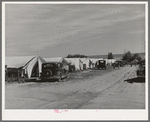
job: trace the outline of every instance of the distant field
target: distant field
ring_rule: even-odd
[[[92,56],[88,56],[88,58],[102,58],[106,59],[108,55],[90,55]],[[121,59],[124,54],[113,54],[114,58],[117,59]],[[145,57],[145,53],[138,53],[142,58],[143,60]],[[133,56],[135,53],[132,53]]]

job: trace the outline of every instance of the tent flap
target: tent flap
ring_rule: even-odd
[[[30,79],[33,72],[33,69],[36,65],[38,62],[38,66],[37,64],[38,67],[35,68],[38,68],[39,73],[39,77],[41,72],[42,72],[42,63],[45,63],[46,61],[40,57],[38,56],[35,57],[35,58],[30,61],[27,65],[22,68],[23,69],[27,71],[27,75],[29,79]]]

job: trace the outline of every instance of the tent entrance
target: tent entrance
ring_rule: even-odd
[[[86,64],[83,64],[83,68],[85,71],[86,67]]]
[[[39,70],[38,61],[37,61],[32,70],[31,78],[32,77],[39,77]]]

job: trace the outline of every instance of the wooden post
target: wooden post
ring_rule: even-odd
[[[18,69],[18,73],[17,78],[18,82],[20,82],[20,75],[19,77],[20,73]]]

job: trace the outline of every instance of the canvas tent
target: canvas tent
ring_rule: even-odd
[[[5,60],[5,66],[6,64],[8,68],[18,68],[22,67],[32,60],[32,59],[36,57],[37,56],[22,56],[18,57],[6,57]]]
[[[76,61],[80,63],[79,64],[80,70],[83,70],[83,64],[80,58],[75,58]]]
[[[111,67],[112,65],[116,60],[117,59],[107,59],[107,64],[110,64]]]
[[[103,58],[98,58],[100,59],[90,59],[92,63],[91,69],[92,68],[96,67],[96,64],[98,60],[103,60]]]
[[[5,64],[8,67],[6,68],[10,68],[19,69],[20,71],[21,77],[26,77],[24,78],[31,79],[33,77],[39,77],[41,72],[42,72],[42,63],[46,62],[45,60],[38,56],[24,56],[20,57],[6,57]]]
[[[91,69],[92,67],[93,69],[96,65],[97,59],[90,59],[92,63]]]
[[[108,59],[102,59],[106,61],[105,63],[107,66],[108,62]]]
[[[68,62],[64,59],[66,58],[60,57],[56,57],[52,58],[45,58],[43,59],[47,62],[58,62],[63,64],[63,68],[68,71],[69,71],[69,69]]]
[[[40,75],[42,71],[42,63],[43,63],[47,62],[42,58],[39,56],[37,56],[34,58],[27,64],[22,68],[22,76],[24,76],[29,79],[36,77],[40,77]]]
[[[76,71],[83,70],[83,65],[80,59],[81,58],[65,58],[66,61],[70,64],[75,66],[75,69]]]
[[[80,59],[83,64],[83,69],[87,69],[91,68],[91,64],[92,64],[91,60],[88,58],[82,58]]]

